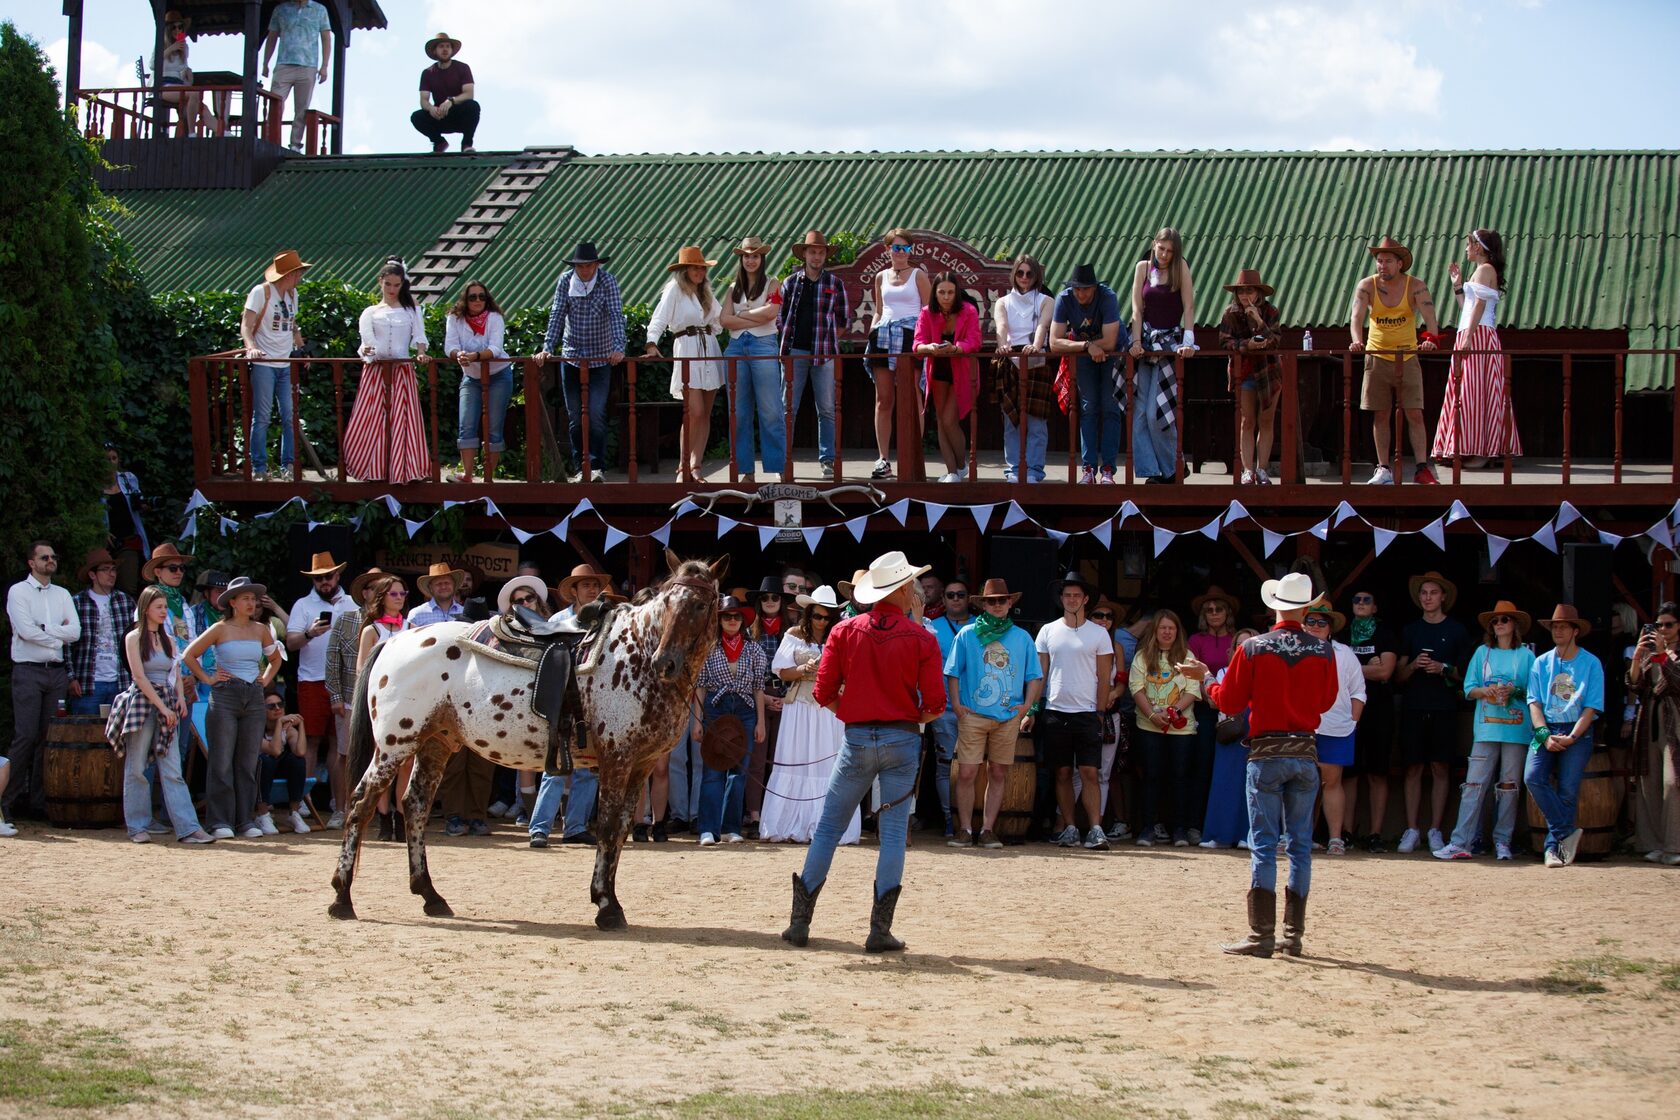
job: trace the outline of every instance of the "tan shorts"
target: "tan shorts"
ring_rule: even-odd
[[[959,715],[955,758],[958,763],[973,765],[983,762],[998,764],[1013,764],[1015,757],[1016,745],[1020,730],[1020,719],[997,721],[975,715]]]
[[[1397,359],[1367,355],[1364,359],[1360,406],[1365,411],[1390,411],[1394,406]],[[1399,390],[1400,404],[1403,409],[1422,410],[1424,403],[1421,367],[1415,354],[1408,354],[1400,363]]]

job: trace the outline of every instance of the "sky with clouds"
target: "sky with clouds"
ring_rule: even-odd
[[[1680,148],[1669,53],[1680,36],[1680,4],[1669,0],[1389,0],[1383,3],[1088,0],[926,0],[912,5],[835,0],[819,5],[720,0],[702,5],[656,0],[579,4],[534,0],[382,0],[390,28],[351,35],[345,149],[356,152],[412,152],[426,146],[410,125],[425,39],[440,29],[461,40],[485,113],[476,144],[483,151],[569,143],[586,153],[848,150]],[[150,5],[141,0],[86,0],[83,87],[134,85],[134,59],[151,47]],[[0,0],[0,15],[41,44],[62,68],[67,24],[51,0]],[[241,68],[238,38],[213,36],[193,43],[191,61],[200,70]],[[317,92],[316,107],[330,108],[330,85]]]

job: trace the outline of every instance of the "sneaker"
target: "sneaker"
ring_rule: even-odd
[[[308,834],[311,830],[310,826],[305,822],[299,812],[293,811],[288,818],[288,823],[293,833],[299,835]]]
[[[1066,826],[1058,836],[1056,842],[1059,847],[1074,847],[1080,844],[1080,835],[1076,826],[1071,824]]]
[[[0,837],[15,837],[19,834],[16,827],[0,818]]]
[[[1434,857],[1443,861],[1466,860],[1473,858],[1470,851],[1456,844],[1449,844],[1431,851]]]
[[[250,839],[258,839],[266,834],[256,825],[252,824],[247,826],[240,834],[243,838]]]
[[[1545,851],[1543,860],[1545,868],[1553,868],[1562,867],[1566,865],[1556,849],[1549,848]]]
[[[1167,830],[1164,824],[1157,823],[1153,827],[1152,834],[1153,838],[1157,844],[1165,844],[1169,842],[1170,838]]]
[[[173,829],[168,825],[155,820],[147,824],[144,830],[147,833],[153,835],[166,835],[172,833]]]
[[[940,476],[937,481],[940,483],[954,483],[961,482],[965,479],[962,473],[953,471]]]
[[[461,151],[462,154],[476,154],[476,149],[473,145],[467,144],[462,146]]]
[[[975,842],[974,834],[969,830],[964,829],[957,833],[946,841],[948,847],[959,848],[965,848],[973,846]]]
[[[1098,480],[1098,484],[1107,485],[1115,485],[1115,472],[1113,468],[1109,467],[1103,467]]]
[[[1188,831],[1188,838],[1191,844],[1198,846],[1201,844],[1203,837],[1201,829],[1192,827]]]
[[[1137,836],[1134,842],[1136,846],[1146,847],[1150,847],[1154,846],[1156,842],[1151,833],[1145,832]]]
[[[1661,864],[1665,853],[1661,849],[1657,849],[1644,853],[1643,860],[1657,864]]]
[[[344,813],[335,811],[329,818],[325,827],[331,830],[343,829],[344,819]]]
[[[734,844],[744,842],[744,837],[739,832],[726,832],[720,838],[722,843],[727,844]]]
[[[1409,854],[1415,852],[1421,840],[1420,831],[1414,828],[1408,828],[1403,833],[1395,851],[1404,854]]]
[[[469,834],[475,836],[487,836],[491,834],[491,829],[487,821],[478,817],[469,821],[468,828]]]
[[[1680,866],[1680,853],[1668,853],[1663,856],[1662,862],[1664,866]]]
[[[447,142],[441,139],[433,141],[432,150],[432,154],[439,154],[447,150]]]
[[[1416,468],[1413,478],[1414,484],[1425,485],[1439,485],[1439,482],[1430,466],[1426,464],[1419,464]]]
[[[666,829],[669,834],[680,834],[689,832],[691,829],[691,822],[686,819],[673,817],[666,823]]]
[[[1239,480],[1239,485],[1251,485],[1256,483],[1255,473],[1250,470],[1242,470]]]
[[[1391,470],[1385,466],[1377,466],[1367,481],[1367,485],[1394,485],[1394,480]]]
[[[151,835],[147,832],[142,830],[128,835],[131,842],[138,844],[151,843]]]
[[[889,479],[892,475],[892,470],[891,466],[885,458],[878,458],[875,462],[871,471],[871,479]]]
[[[1501,842],[1495,842],[1496,861],[1510,861],[1514,858],[1512,850],[1509,844]]]
[[[468,830],[468,825],[464,818],[452,815],[447,818],[445,832],[447,836],[457,837],[465,835]]]
[[[236,835],[233,829],[226,826],[221,826],[212,830],[210,834],[213,839],[220,840],[232,839]]]
[[[277,835],[279,831],[273,821],[271,813],[264,813],[259,815],[254,819],[253,824],[259,831],[260,835]]]
[[[664,843],[668,841],[668,835],[667,828],[664,822],[660,821],[653,824],[651,828],[651,838],[654,843]]]
[[[1439,850],[1447,845],[1445,838],[1439,829],[1431,828],[1427,832],[1428,847],[1431,852]]]
[[[1084,848],[1091,850],[1105,851],[1111,848],[1101,826],[1092,826],[1085,836],[1083,843]]]
[[[1565,866],[1572,864],[1575,860],[1581,840],[1584,836],[1584,829],[1577,828],[1564,838],[1559,847],[1559,853]]]
[[[1014,484],[1018,482],[1018,477],[1015,471],[1007,470],[1003,474],[1003,481],[1007,484]]]
[[[1386,848],[1379,833],[1374,832],[1366,836],[1364,846],[1367,853],[1376,854],[1381,854],[1386,852]]]
[[[528,846],[533,849],[544,849],[548,847],[549,841],[547,833],[531,833],[530,836]]]
[[[1272,481],[1264,468],[1261,468],[1256,471],[1256,482],[1260,485],[1271,485]]]
[[[1123,841],[1131,837],[1129,827],[1124,821],[1113,823],[1106,831],[1107,837],[1112,841]]]
[[[511,807],[508,803],[498,800],[489,806],[487,810],[487,816],[494,818],[505,818],[511,814]]]
[[[712,833],[706,832],[701,833],[698,843],[700,847],[713,846],[717,844],[717,839]]]
[[[590,832],[586,830],[575,834],[566,835],[562,837],[561,843],[568,845],[588,846],[592,847],[597,846],[597,838]]]
[[[179,843],[193,845],[204,845],[214,843],[215,839],[210,835],[202,830],[179,838]]]
[[[990,850],[1000,849],[1004,846],[1002,841],[997,837],[994,831],[988,829],[981,832],[977,842],[979,848]]]
[[[1079,485],[1086,485],[1095,483],[1095,471],[1093,467],[1082,467],[1078,480]]]
[[[515,819],[516,825],[521,828],[527,828],[530,824],[530,817],[527,811],[521,810]]]
[[[1348,850],[1346,841],[1338,837],[1330,841],[1327,848],[1327,854],[1333,856],[1346,855]]]
[[[825,461],[820,464],[821,475],[824,480],[831,480],[834,478],[834,464],[830,461]]]
[[[1174,829],[1172,836],[1172,843],[1174,847],[1186,847],[1190,846],[1191,842],[1188,832],[1184,828]]]
[[[1216,840],[1209,839],[1198,842],[1196,846],[1206,849],[1218,849],[1222,845]]]

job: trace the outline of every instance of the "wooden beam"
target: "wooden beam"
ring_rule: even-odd
[[[1233,533],[1227,529],[1222,529],[1221,536],[1226,542],[1252,570],[1258,579],[1264,581],[1270,578],[1270,574],[1253,554],[1251,550]]]
[[[68,25],[64,89],[66,111],[74,110],[80,90],[83,16],[84,0],[64,0],[63,12],[68,16]]]
[[[1331,595],[1332,601],[1339,601],[1345,591],[1349,589],[1375,560],[1377,556],[1374,547],[1337,586]]]

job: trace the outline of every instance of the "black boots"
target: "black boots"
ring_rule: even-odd
[[[1284,894],[1284,936],[1281,948],[1287,955],[1298,957],[1302,955],[1302,937],[1304,929],[1307,896],[1294,894],[1286,888]]]
[[[899,885],[885,894],[876,896],[872,908],[869,934],[865,944],[866,952],[875,953],[904,950],[906,944],[892,935],[891,927],[897,902],[902,889]]]
[[[1221,946],[1224,953],[1269,958],[1273,955],[1275,944],[1276,912],[1276,891],[1253,888],[1249,890],[1247,896],[1247,909],[1250,933],[1243,942]]]
[[[817,898],[823,888],[819,885],[815,890],[807,891],[799,873],[795,872],[792,876],[793,897],[789,927],[781,934],[782,938],[797,946],[804,947],[808,941],[810,927]]]
[[[392,841],[395,837],[394,832],[393,813],[377,812],[378,828],[376,837],[377,841]]]

